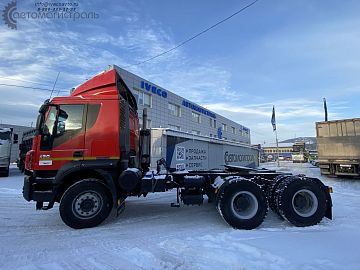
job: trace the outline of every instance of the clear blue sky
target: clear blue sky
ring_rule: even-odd
[[[129,67],[130,71],[246,126],[252,130],[252,143],[274,142],[274,137],[270,121],[272,106],[276,106],[279,139],[287,139],[296,136],[315,136],[314,123],[323,119],[322,97],[327,97],[330,119],[360,117],[359,103],[360,97],[360,1],[318,1],[314,0],[274,1],[261,0],[250,8],[177,50],[144,65]],[[125,66],[136,63],[170,48],[207,27],[228,16],[252,1],[147,1],[79,1],[78,11],[99,13],[99,18],[73,21],[69,19],[17,19],[17,30],[9,29],[1,20],[0,27],[0,83],[51,88],[58,72],[61,72],[56,88],[67,91],[59,94],[67,95],[69,89],[104,69],[110,64]],[[0,85],[0,122],[27,125],[36,119],[38,106],[49,96],[49,92]],[[17,11],[32,12],[36,10],[33,1],[17,1]],[[2,1],[0,8],[4,9],[7,3]],[[33,81],[37,84],[18,80]],[[63,3],[68,1],[54,1]]]

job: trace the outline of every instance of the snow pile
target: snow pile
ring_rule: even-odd
[[[127,201],[125,210],[118,218],[112,217],[99,227],[81,230],[74,230],[63,224],[59,216],[58,207],[48,211],[35,211],[35,202],[27,203],[21,196],[23,176],[13,167],[8,178],[0,178],[0,269],[129,269],[288,269],[360,269],[360,259],[357,248],[360,237],[360,214],[358,210],[360,203],[360,180],[331,179],[320,176],[319,169],[308,164],[284,163],[280,166],[282,170],[321,178],[328,185],[333,186],[334,220],[325,219],[318,225],[299,229],[280,219],[270,211],[264,223],[257,229],[249,231],[232,229],[222,219],[216,210],[214,205],[206,203],[202,206],[183,206],[179,208],[171,208],[170,203],[175,201],[175,192],[152,194],[145,198],[131,198]],[[267,164],[272,168],[277,169],[274,164]]]

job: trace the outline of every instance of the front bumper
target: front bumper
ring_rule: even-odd
[[[37,179],[38,178],[31,176],[33,175],[28,175],[24,177],[23,193],[23,197],[28,201],[32,201],[31,200],[39,202],[53,202],[55,201],[56,191],[57,185],[55,184],[53,179],[41,179],[43,178]]]

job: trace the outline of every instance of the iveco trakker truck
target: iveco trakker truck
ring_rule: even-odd
[[[349,119],[320,122],[316,123],[317,143],[319,166],[322,174],[332,176],[345,176],[360,177],[360,118]]]
[[[202,205],[205,197],[210,202],[214,202],[223,219],[231,226],[238,229],[252,229],[257,227],[263,222],[269,207],[296,226],[307,226],[316,224],[325,217],[332,218],[331,188],[327,187],[318,179],[300,175],[296,176],[273,171],[230,165],[225,165],[224,169],[204,170],[190,170],[185,167],[172,168],[163,156],[156,160],[156,170],[149,170],[151,161],[150,140],[150,130],[146,129],[147,113],[143,112],[143,129],[140,130],[136,99],[120,75],[116,66],[112,67],[77,87],[68,97],[57,97],[47,101],[40,108],[32,149],[26,155],[25,164],[26,168],[23,191],[24,198],[28,201],[36,201],[36,209],[50,210],[55,203],[60,203],[60,215],[65,224],[73,228],[83,228],[96,226],[108,217],[112,209],[116,209],[118,213],[124,209],[126,198],[132,196],[140,197],[155,192],[165,192],[173,189],[177,190],[172,207],[178,207],[182,204],[189,205]]]

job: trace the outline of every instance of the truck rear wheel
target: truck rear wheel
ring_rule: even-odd
[[[67,189],[63,195],[60,202],[60,216],[65,224],[75,229],[88,228],[96,226],[103,222],[110,214],[112,206],[112,202],[109,190],[106,187],[103,183],[96,179],[85,179],[74,184]]]
[[[284,181],[279,187],[279,191],[277,194],[277,206],[280,214],[292,224],[299,227],[311,226],[319,223],[325,215],[327,206],[326,195],[324,191],[317,182],[309,178],[291,177],[288,181]]]
[[[268,206],[266,196],[263,190],[255,183],[245,179],[234,181],[227,185],[221,192],[217,206],[220,213],[226,222],[233,227],[237,229],[253,229],[259,226],[264,220],[268,210]]]
[[[274,212],[281,218],[283,218],[282,217],[279,212],[276,205],[276,193],[277,195],[279,185],[288,177],[290,176],[286,175],[280,175],[276,177],[275,177],[271,186],[269,189],[268,200],[269,205],[270,209]]]

